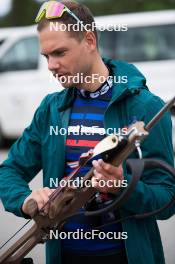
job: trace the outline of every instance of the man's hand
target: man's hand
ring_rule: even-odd
[[[39,189],[36,190],[33,190],[32,192],[25,200],[22,207],[22,210],[25,214],[30,215],[27,207],[27,202],[31,199],[35,200],[37,203],[39,211],[45,204],[46,204],[49,199],[49,197],[53,192],[56,189],[50,189],[47,187]],[[44,211],[45,212],[43,213],[48,214],[49,210],[49,203],[45,206]]]
[[[118,167],[116,167],[108,163],[106,163],[101,159],[97,160],[95,160],[92,162],[94,169],[94,176],[92,177],[92,181],[93,187],[94,187],[101,192],[106,193],[117,193],[119,190],[121,188],[117,186],[121,184],[121,181],[124,179],[123,173],[123,169],[121,165]],[[101,185],[100,181],[104,183],[102,184],[106,183],[104,187],[101,187]],[[118,183],[116,182],[120,183],[120,184],[116,184]]]

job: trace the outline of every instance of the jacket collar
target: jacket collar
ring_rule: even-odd
[[[128,96],[135,95],[133,94],[137,94],[143,89],[148,89],[146,85],[146,80],[145,78],[134,65],[128,63],[123,61],[117,61],[109,59],[103,59],[103,60],[106,65],[110,70],[112,75],[115,76],[116,80],[118,80],[122,77],[125,76],[127,81],[125,83],[123,82],[117,82],[115,81],[112,88],[112,94],[111,103],[115,102],[113,101],[118,101]],[[62,92],[58,93],[59,99],[59,105],[58,107],[60,111],[64,111],[65,110],[71,106],[76,96],[77,92],[77,88],[73,87],[75,88],[65,89]]]

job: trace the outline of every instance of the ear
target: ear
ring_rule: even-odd
[[[90,51],[93,51],[97,49],[97,41],[95,35],[92,31],[87,31],[85,34],[85,39],[87,46]]]

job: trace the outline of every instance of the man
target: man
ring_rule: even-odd
[[[109,129],[117,130],[128,126],[132,123],[133,119],[142,120],[146,123],[154,116],[163,105],[162,101],[148,90],[144,76],[133,66],[124,62],[102,59],[98,50],[98,42],[96,30],[91,28],[87,30],[86,25],[92,25],[94,20],[89,10],[84,6],[75,2],[67,1],[59,3],[52,1],[41,8],[36,20],[38,24],[38,33],[41,49],[41,54],[46,57],[49,69],[58,80],[60,80],[65,88],[63,91],[46,96],[37,110],[30,126],[26,128],[23,134],[11,148],[8,158],[0,167],[0,195],[6,210],[22,217],[29,217],[27,201],[32,198],[36,200],[39,210],[47,202],[54,189],[50,180],[62,179],[73,171],[81,154],[93,148],[105,135],[102,131]],[[47,242],[47,264],[72,262],[81,263],[103,263],[110,262],[136,264],[161,264],[165,263],[161,242],[156,219],[166,219],[172,215],[169,209],[157,216],[140,220],[132,219],[106,227],[103,232],[114,231],[127,232],[127,239],[95,239],[63,240],[52,239]],[[134,214],[140,214],[156,210],[169,202],[175,193],[175,186],[170,176],[161,170],[156,169],[143,174],[130,198],[120,209],[112,214],[111,219],[109,214],[104,216],[102,223],[109,223],[115,218],[124,217]],[[159,123],[152,130],[149,136],[142,144],[143,158],[155,158],[163,160],[173,165],[173,156],[170,115],[166,114]],[[95,201],[95,207],[99,208],[109,201],[111,197],[120,191],[120,187],[113,186],[101,187],[99,181],[118,180],[131,179],[123,163],[118,167],[105,163],[102,159],[93,161],[94,172],[93,183],[99,194]],[[79,229],[86,230],[96,225],[83,217],[71,219],[65,225],[63,230],[67,232]],[[31,191],[27,185],[42,168],[43,171],[44,188]],[[75,25],[81,26],[81,30],[75,31],[72,26],[66,31],[61,30],[62,25]],[[119,83],[113,80],[123,76],[127,76],[127,82]],[[79,73],[84,79],[75,84],[73,77]],[[60,30],[51,30],[51,22],[57,22]],[[78,177],[82,176],[89,170],[90,166],[88,163]],[[130,156],[137,157],[137,153],[135,152]],[[52,133],[57,128],[60,133]],[[71,133],[61,133],[62,129]],[[49,213],[49,205],[44,212]],[[100,82],[101,75],[105,81]],[[85,133],[80,133],[84,128]],[[96,75],[100,78],[92,78]],[[112,80],[109,76],[113,76]],[[73,133],[76,129],[77,133]]]

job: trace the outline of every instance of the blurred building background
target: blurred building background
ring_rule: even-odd
[[[133,12],[148,11],[160,10],[171,9],[175,9],[175,0],[131,0],[133,1],[127,0],[124,1],[120,0],[81,0],[81,2],[87,5],[92,11],[95,16],[112,14],[123,13]],[[37,11],[39,7],[43,0],[27,0],[23,1],[19,0],[0,0],[0,27],[12,27],[19,26],[32,25]]]

